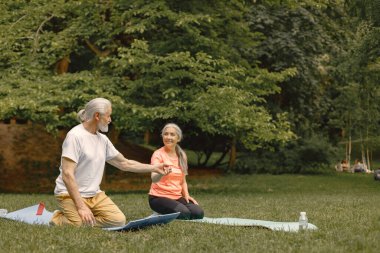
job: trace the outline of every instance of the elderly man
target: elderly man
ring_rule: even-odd
[[[100,186],[106,162],[124,171],[143,173],[153,172],[165,175],[171,170],[162,163],[153,165],[143,164],[132,160],[128,160],[119,152],[116,149],[106,135],[98,131],[107,132],[111,121],[112,107],[110,100],[102,98],[95,98],[87,103],[84,109],[78,112],[78,118],[81,123],[70,130],[67,135],[63,143],[60,169],[60,174],[56,180],[56,186],[54,192],[61,210],[55,211],[50,224],[55,225],[60,225],[69,224],[78,226],[85,225],[104,227],[123,226],[126,221],[125,215],[121,211],[108,196],[104,192],[100,190]]]

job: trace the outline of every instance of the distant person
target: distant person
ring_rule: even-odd
[[[359,159],[356,159],[354,164],[352,168],[352,171],[355,173],[359,173],[366,172],[368,171],[365,165],[362,163],[361,162]]]
[[[375,180],[380,181],[380,168],[378,168],[378,169],[374,171],[374,178]]]
[[[342,172],[343,171],[342,167],[342,163],[340,162],[336,164],[335,167],[336,171],[338,172]]]
[[[340,166],[341,164],[341,168],[343,172],[345,172],[349,171],[349,166],[346,160],[342,160]]]
[[[87,103],[84,108],[78,112],[78,118],[81,123],[70,130],[67,134],[62,146],[61,164],[59,169],[60,173],[56,180],[56,186],[54,192],[61,210],[55,211],[50,224],[55,225],[62,225],[69,224],[77,226],[86,225],[101,227],[123,226],[126,222],[126,217],[111,199],[100,188],[105,165],[105,161],[121,170],[141,173],[152,172],[160,176],[167,174],[169,168],[164,166],[164,164],[158,162],[152,165],[144,164],[131,160],[127,160],[113,145],[106,135],[98,131],[107,132],[108,126],[111,122],[112,105],[109,100],[102,98],[95,98]]]
[[[345,160],[343,160],[339,162],[335,167],[336,171],[341,172],[349,171],[349,167],[347,161]]]
[[[364,172],[370,174],[368,173],[373,173],[375,172],[369,169],[368,168],[366,163],[362,163],[362,165]]]
[[[186,175],[188,175],[188,170],[187,157],[185,153],[178,144],[182,138],[182,131],[176,124],[168,123],[162,130],[162,138],[164,146],[154,152],[151,159],[151,164],[171,164],[171,172],[166,175],[154,172],[151,173],[152,182],[149,194],[149,204],[152,210],[161,214],[166,214],[180,212],[178,219],[202,219],[204,216],[204,212],[195,199],[190,196],[186,179]]]

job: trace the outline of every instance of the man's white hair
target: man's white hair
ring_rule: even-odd
[[[90,101],[86,104],[84,109],[82,109],[78,112],[77,117],[80,122],[87,122],[91,120],[96,112],[101,113],[99,114],[104,115],[111,107],[111,102],[108,100],[104,98],[95,98]]]

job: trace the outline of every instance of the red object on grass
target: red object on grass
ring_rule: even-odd
[[[43,202],[40,202],[38,208],[36,215],[42,215],[43,211],[44,211],[45,205]]]

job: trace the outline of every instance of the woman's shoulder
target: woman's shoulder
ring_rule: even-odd
[[[162,148],[158,148],[160,149],[155,150],[152,155],[151,158],[151,163],[162,162],[167,159],[166,158],[166,157],[164,152]]]
[[[153,156],[160,156],[165,155],[165,152],[164,147],[162,147],[157,149],[153,152]]]

